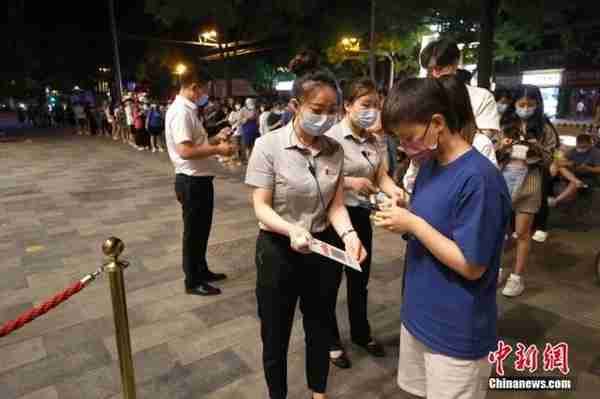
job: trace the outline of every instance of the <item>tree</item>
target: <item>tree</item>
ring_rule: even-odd
[[[273,92],[275,88],[274,86],[275,80],[278,74],[277,68],[273,65],[263,60],[257,60],[255,63],[255,70],[256,72],[254,82],[255,89],[260,92],[271,93]]]
[[[177,85],[177,79],[174,73],[176,65],[180,63],[189,66],[194,65],[194,58],[178,48],[171,47],[159,46],[150,48],[147,50],[143,60],[138,63],[135,70],[135,76],[136,80],[142,82],[148,86],[152,95],[158,98],[163,98],[168,97]]]
[[[480,38],[478,64],[478,86],[490,89],[489,88],[492,74],[493,62],[493,53],[494,37],[496,24],[497,14],[499,6],[499,0],[485,0],[480,2],[482,6],[480,25]]]
[[[430,33],[429,29],[422,26],[410,32],[394,32],[378,33],[378,39],[375,44],[375,54],[380,57],[390,54],[393,56],[394,62],[395,76],[413,76],[419,71],[419,54],[421,41],[424,34]],[[354,71],[354,75],[367,75],[369,59],[367,52],[357,53],[348,52],[342,43],[338,42],[336,45],[332,46],[326,50],[327,56],[330,63],[339,67],[343,67],[350,60],[352,61],[350,70]]]

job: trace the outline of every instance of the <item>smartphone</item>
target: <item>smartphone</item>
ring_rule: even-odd
[[[363,200],[359,200],[359,202],[358,206],[362,208],[367,209],[373,212],[377,212],[381,211],[381,208],[379,207],[380,206],[369,201]]]

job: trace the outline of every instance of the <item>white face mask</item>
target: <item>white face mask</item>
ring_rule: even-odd
[[[355,124],[359,127],[363,129],[367,129],[374,125],[379,117],[379,111],[376,109],[366,109],[368,110],[363,110],[353,114],[352,119]]]
[[[336,114],[320,115],[305,111],[300,116],[300,126],[303,131],[308,134],[315,137],[324,135],[336,122]]]

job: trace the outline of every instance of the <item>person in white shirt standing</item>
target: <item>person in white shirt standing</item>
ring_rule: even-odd
[[[198,72],[189,72],[181,78],[181,86],[179,94],[167,111],[165,120],[166,140],[169,156],[175,168],[175,192],[182,207],[184,224],[182,265],[185,276],[185,289],[188,294],[205,296],[210,295],[219,295],[221,291],[209,283],[226,279],[226,275],[214,273],[209,270],[206,255],[207,246],[212,225],[214,202],[213,172],[211,172],[211,157],[218,155],[228,156],[233,153],[234,147],[228,143],[212,144],[198,116],[198,105],[206,101],[210,79],[205,75]],[[229,133],[222,131],[216,137]]]
[[[134,128],[133,105],[133,100],[127,98],[124,102],[124,110],[126,118],[127,126],[128,126],[127,131],[128,140],[130,145],[134,147]]]
[[[267,103],[266,104],[262,104],[260,107],[261,112],[259,118],[259,128],[260,136],[263,136],[267,134],[271,131],[270,127],[268,124],[268,119],[272,111],[272,105]]]
[[[490,138],[500,133],[500,117],[495,99],[492,93],[485,89],[466,85],[469,95],[478,133],[474,135],[472,146],[484,155],[498,168],[495,153],[495,148]],[[456,75],[459,65],[460,51],[456,42],[445,39],[439,39],[428,44],[421,52],[420,61],[423,68],[427,69],[429,77],[438,78],[447,75]],[[418,172],[418,166],[412,161],[403,179],[403,186],[409,193],[411,192]]]

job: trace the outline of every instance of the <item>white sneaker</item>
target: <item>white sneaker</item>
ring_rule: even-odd
[[[137,147],[137,150],[140,151],[144,151],[144,148],[142,147]]]
[[[159,147],[158,151],[162,153],[165,151],[162,147]]]
[[[157,151],[154,147],[152,150],[152,153],[156,153]]]
[[[522,294],[525,288],[522,277],[511,273],[502,292],[503,295],[509,297],[516,297]]]
[[[539,231],[535,231],[534,235],[532,237],[533,240],[540,243],[544,243],[547,239],[548,237],[548,233],[543,231],[537,230]]]

